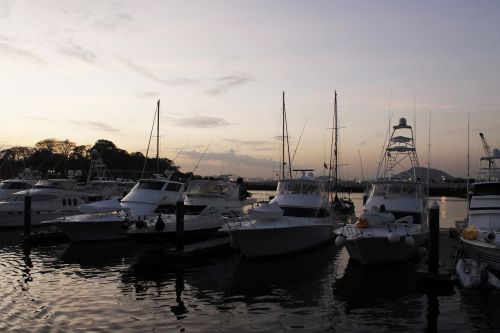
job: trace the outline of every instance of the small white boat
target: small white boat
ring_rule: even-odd
[[[334,230],[336,226],[323,182],[316,180],[311,173],[295,179],[283,179],[278,182],[277,191],[271,202],[249,211],[249,215],[243,218],[229,218],[220,230],[229,233],[232,244],[238,248],[244,256],[249,258],[290,254],[318,246],[335,238]]]
[[[67,216],[53,220],[45,221],[43,223],[49,225],[54,225],[60,228],[71,241],[95,241],[127,239],[125,232],[128,228],[131,220],[141,220],[164,211],[173,211],[176,202],[182,195],[184,188],[184,183],[172,181],[165,179],[141,179],[121,201],[115,199],[111,199],[80,206],[80,210],[86,214]]]
[[[218,236],[217,234],[222,225],[222,216],[238,216],[243,214],[243,207],[250,205],[256,201],[253,199],[248,199],[247,196],[241,196],[240,186],[237,184],[228,180],[197,180],[190,182],[184,196],[184,242],[189,243],[204,240]],[[139,220],[132,224],[126,235],[138,242],[155,243],[174,243],[176,238],[176,213],[169,214],[158,214],[157,216]]]
[[[456,264],[455,269],[455,275],[462,286],[466,288],[471,288],[482,287],[500,289],[500,279],[488,270],[487,265],[483,262],[479,262],[474,259],[470,258],[459,258]]]
[[[418,166],[418,160],[415,147],[412,127],[406,124],[406,119],[401,118],[399,124],[393,127],[392,135],[386,147],[384,156],[380,165],[385,169],[373,183],[367,200],[363,208],[363,212],[355,224],[348,224],[336,230],[337,235],[336,246],[345,246],[352,259],[367,265],[407,260],[416,255],[419,247],[427,243],[428,238],[426,198],[421,181],[416,176],[415,171]],[[394,172],[398,168],[409,168],[406,177],[402,177]],[[405,131],[405,135],[399,134]]]
[[[472,187],[472,194],[469,207],[467,222],[467,226],[462,233],[461,237],[464,247],[465,255],[486,264],[489,269],[500,272],[500,169],[496,165],[496,161],[500,159],[500,150],[494,149],[491,155],[481,158],[478,180]]]

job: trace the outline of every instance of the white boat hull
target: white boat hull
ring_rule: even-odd
[[[462,237],[461,237],[464,247],[465,254],[477,260],[486,264],[488,268],[495,271],[500,272],[500,246],[491,243],[487,243],[482,241],[476,240],[468,240]]]
[[[125,220],[119,215],[115,214],[115,215],[88,216],[84,215],[71,216],[68,220],[62,219],[47,222],[51,225],[54,225],[61,229],[70,240],[76,242],[118,240],[127,239],[125,232],[128,226]],[[79,216],[87,220],[78,219]]]
[[[359,237],[346,239],[345,245],[350,257],[354,260],[359,262],[364,265],[370,265],[388,263],[408,260],[416,256],[418,248],[426,243],[428,239],[428,233],[422,233],[411,236],[415,239],[414,245],[410,246],[404,241],[404,237],[401,237],[400,241],[396,243],[390,243],[387,236],[371,236],[367,237],[363,236]]]
[[[318,246],[326,242],[333,240],[335,236],[333,225],[323,224],[311,225],[295,226],[272,228],[257,228],[237,229],[229,231],[232,243],[236,245],[245,257],[250,258],[269,256],[278,256],[301,251]]]
[[[31,226],[41,226],[41,221],[51,220],[70,215],[74,215],[77,211],[68,211],[52,210],[48,211],[38,210],[32,212],[31,219]],[[24,226],[24,212],[20,211],[16,212],[0,212],[0,228],[20,228]]]

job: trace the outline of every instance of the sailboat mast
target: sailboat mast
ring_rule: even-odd
[[[334,110],[334,122],[335,140],[334,154],[335,162],[335,181],[334,186],[335,184],[335,195],[337,195],[338,189],[338,131],[337,110],[337,93],[335,89]]]
[[[285,93],[283,90],[282,95],[282,179],[285,179],[285,120],[286,122],[285,115]]]
[[[158,100],[157,103],[157,142],[156,160],[156,171],[159,175],[160,171],[159,169],[160,164],[159,157],[159,128],[160,110],[160,100]]]

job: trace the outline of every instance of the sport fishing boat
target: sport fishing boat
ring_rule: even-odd
[[[111,199],[79,206],[80,211],[86,214],[82,214],[62,217],[54,220],[44,221],[43,224],[50,225],[54,225],[60,228],[71,241],[95,241],[127,239],[125,232],[129,226],[131,220],[142,220],[154,215],[164,212],[174,212],[176,201],[181,197],[184,190],[184,184],[180,182],[172,181],[166,178],[158,177],[154,179],[141,179],[122,200]]]
[[[249,211],[248,217],[233,219],[229,218],[220,230],[229,233],[232,244],[240,250],[244,256],[248,258],[283,255],[301,251],[318,246],[334,239],[335,223],[323,182],[315,179],[311,170],[297,170],[305,172],[301,177],[293,179],[280,179],[274,198],[267,204],[263,204]]]
[[[389,140],[385,147],[385,152],[379,165],[379,175],[373,183],[362,213],[355,224],[348,224],[336,230],[337,236],[335,243],[340,247],[345,245],[350,257],[354,260],[367,265],[408,260],[417,254],[417,249],[426,243],[429,235],[426,221],[427,217],[427,202],[422,183],[416,174],[416,169],[419,165],[415,145],[415,141],[412,127],[408,125],[405,118],[401,118],[398,125],[394,126]],[[402,172],[398,172],[400,168]]]
[[[464,230],[461,239],[463,243],[465,255],[481,263],[485,263],[488,269],[500,272],[500,169],[495,162],[500,159],[500,151],[497,149],[493,149],[492,154],[487,148],[488,156],[481,157],[479,170],[478,181],[472,185],[472,194],[469,205],[467,226]]]
[[[242,193],[240,185],[229,180],[210,180],[197,180],[189,182],[188,188],[184,194],[184,241],[187,243],[195,242],[219,236],[218,231],[222,225],[222,216],[239,216],[243,214],[243,207],[252,204],[257,200],[249,198],[248,193]],[[125,234],[137,242],[156,243],[174,243],[176,238],[176,213],[160,214],[146,219],[136,220]]]

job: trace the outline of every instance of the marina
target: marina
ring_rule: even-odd
[[[4,331],[123,331],[148,332],[159,330],[195,332],[216,331],[300,332],[341,330],[348,332],[371,331],[451,331],[496,332],[500,322],[497,315],[500,308],[499,291],[479,289],[465,289],[454,283],[448,288],[425,288],[419,285],[414,265],[409,263],[386,265],[364,266],[350,260],[345,248],[337,249],[333,243],[295,255],[263,260],[246,260],[236,251],[224,251],[188,259],[176,258],[157,248],[129,241],[78,243],[63,241],[34,244],[23,243],[18,231],[7,231],[0,234],[0,248],[2,255],[0,284],[5,296],[0,304],[2,321],[0,327]],[[466,200],[443,197],[434,199],[440,206],[441,228],[451,228],[465,214]],[[359,211],[362,205],[362,195],[353,193],[352,197]],[[259,199],[268,196],[269,192],[255,192],[254,196]]]
[[[500,1],[436,1],[234,1],[26,1],[0,0],[0,122],[0,332],[180,332],[256,332],[260,333],[359,332],[500,332],[500,74]]]

